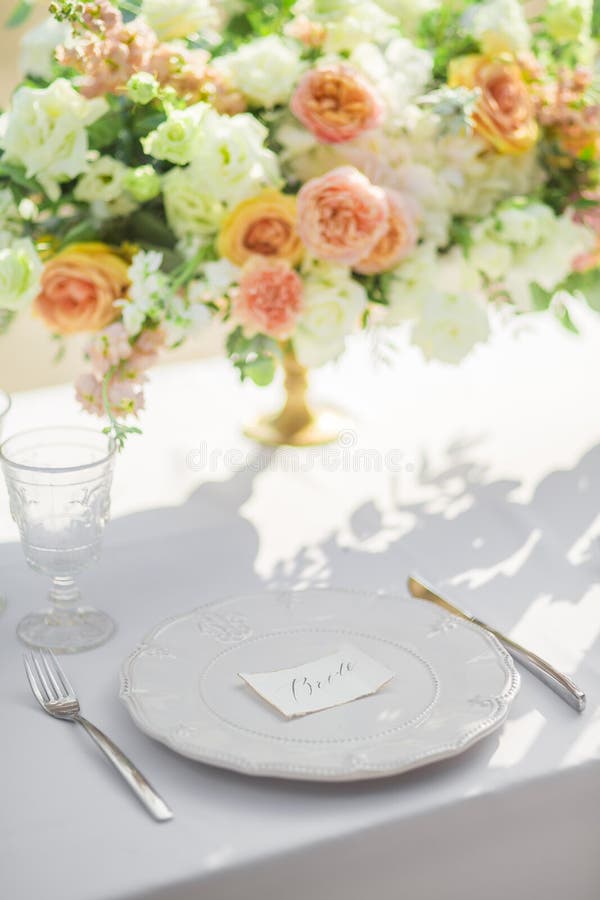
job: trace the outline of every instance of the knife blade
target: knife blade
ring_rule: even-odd
[[[557,694],[562,699],[580,713],[586,708],[586,694],[580,690],[569,677],[555,669],[550,663],[476,617],[454,605],[439,595],[433,587],[420,577],[412,575],[408,579],[408,587],[410,592],[414,597],[432,602],[450,613],[466,620],[484,629],[497,638],[500,642],[516,660]]]

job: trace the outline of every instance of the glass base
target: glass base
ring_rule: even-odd
[[[20,621],[16,629],[18,637],[29,646],[37,648],[46,647],[57,653],[74,653],[87,650],[104,644],[114,633],[116,626],[113,620],[106,613],[87,607],[78,607],[71,610],[61,610],[50,608],[28,615]]]

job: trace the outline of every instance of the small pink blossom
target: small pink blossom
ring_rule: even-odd
[[[290,103],[291,112],[323,143],[340,143],[349,141],[366,131],[375,128],[382,120],[384,111],[383,106],[373,86],[356,70],[345,64],[332,64],[308,70],[300,80]]]
[[[112,414],[119,417],[135,416],[144,409],[145,403],[145,398],[139,382],[132,380],[127,381],[115,380],[108,386],[108,397]]]
[[[365,259],[388,231],[389,215],[388,202],[384,191],[373,184],[354,167],[344,166],[332,170],[323,176],[309,181],[302,187],[297,197],[298,231],[307,249],[318,258],[342,264],[353,265]]]
[[[92,367],[93,374],[100,379],[107,373],[110,368],[117,366],[124,360],[131,356],[132,350],[124,325],[120,322],[115,322],[104,329],[94,336],[88,345],[87,351]]]
[[[102,383],[91,373],[86,372],[78,376],[75,383],[76,397],[79,402],[85,411],[98,416],[103,415],[104,409],[102,395]]]
[[[251,333],[260,332],[281,339],[286,339],[291,335],[303,307],[302,294],[302,281],[286,260],[253,257],[244,265],[239,285],[239,289],[233,299],[233,315]]]
[[[95,0],[85,5],[83,19],[87,27],[75,33],[73,41],[67,46],[58,47],[56,57],[61,64],[75,69],[82,74],[81,93],[90,98],[118,92],[124,88],[131,75],[140,70],[147,70],[152,52],[159,42],[156,35],[140,17],[124,24],[121,13],[107,0]]]
[[[124,380],[114,377],[107,386],[107,395],[111,414],[117,418],[124,418],[130,415],[137,415],[144,407],[144,396],[141,380]],[[106,414],[103,397],[103,382],[99,380],[91,373],[82,373],[75,382],[76,396],[85,411],[100,417]]]
[[[159,328],[153,329],[145,329],[140,335],[133,346],[133,351],[127,363],[127,369],[132,373],[140,373],[144,372],[151,367],[158,361],[160,350],[164,347],[166,339],[166,335],[163,329]]]

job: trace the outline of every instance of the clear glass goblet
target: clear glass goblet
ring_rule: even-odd
[[[0,388],[0,438],[1,438],[3,430],[5,418],[10,409],[11,403],[10,396]],[[2,593],[0,591],[0,616],[6,607],[6,601]]]
[[[26,560],[33,569],[50,577],[53,582],[49,593],[50,607],[28,615],[18,624],[17,633],[26,644],[36,647],[48,647],[59,653],[79,652],[102,644],[113,634],[115,625],[107,614],[83,605],[74,576],[91,561],[99,557],[104,527],[109,517],[110,493],[115,455],[115,443],[104,433],[77,427],[38,428],[14,435],[0,445],[0,458],[8,489],[11,513],[19,528]]]

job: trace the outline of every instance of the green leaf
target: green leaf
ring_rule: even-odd
[[[35,0],[18,0],[18,1],[12,12],[4,25],[9,28],[16,28],[26,22],[35,7]]]
[[[97,240],[99,236],[98,228],[96,227],[91,219],[85,219],[77,223],[67,230],[62,239],[62,245],[80,242],[87,242]]]
[[[565,289],[572,293],[577,291],[581,293],[585,298],[589,306],[595,311],[600,312],[600,269],[592,269],[586,272],[576,272],[571,274],[564,284]]]
[[[88,126],[87,130],[90,149],[95,150],[101,150],[113,144],[117,139],[123,127],[123,120],[120,111],[116,110],[110,110],[92,124]]]
[[[4,177],[9,179],[13,182],[31,193],[45,193],[37,180],[26,176],[24,167],[19,165],[15,165],[2,161],[0,164],[0,178]]]
[[[600,0],[593,0],[593,7],[592,16],[591,31],[592,37],[596,38],[600,36]]]
[[[176,244],[175,236],[168,226],[163,222],[159,213],[155,213],[148,209],[141,209],[133,213],[128,220],[130,228],[130,233],[129,240],[133,242],[138,242],[150,243],[158,246],[173,249]]]
[[[536,283],[531,283],[530,288],[534,309],[538,311],[542,311],[548,309],[553,296],[555,292],[549,292],[545,290]]]
[[[274,357],[259,357],[243,366],[243,377],[248,377],[258,386],[266,386],[272,382],[276,371],[276,365]],[[241,370],[242,364],[237,362],[236,365]]]
[[[4,334],[9,328],[16,314],[14,311],[4,309],[0,309],[0,335]]]

